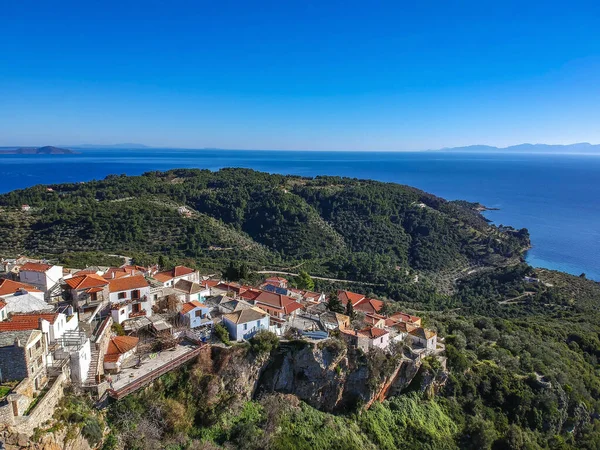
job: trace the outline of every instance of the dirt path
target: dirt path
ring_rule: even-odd
[[[351,280],[347,280],[331,278],[315,276],[311,276],[311,278],[321,280],[332,282],[351,283],[366,285],[375,286],[379,286],[382,284],[378,284]],[[254,273],[265,274],[269,274],[294,276],[298,276],[300,274],[289,272],[284,271],[266,270],[258,271]]]
[[[504,305],[505,304],[509,304],[522,303],[518,301],[518,300],[524,297],[530,296],[534,294],[533,292],[526,292],[514,298],[503,300],[498,302],[498,304]]]

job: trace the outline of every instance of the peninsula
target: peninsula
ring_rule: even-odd
[[[78,152],[69,149],[51,146],[45,146],[41,147],[20,147],[0,148],[0,155],[7,154],[32,155],[58,155],[73,154],[77,154]]]

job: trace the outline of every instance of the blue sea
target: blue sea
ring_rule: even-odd
[[[486,216],[495,223],[529,228],[533,245],[526,258],[534,266],[561,270],[578,275],[585,272],[588,278],[600,280],[600,156],[520,154],[486,154],[435,152],[319,152],[163,149],[123,150],[87,149],[76,155],[0,155],[0,193],[35,185],[100,179],[109,174],[141,174],[147,171],[184,167],[216,170],[225,167],[242,167],[275,173],[311,176],[322,174],[344,176],[400,183],[414,186],[450,200],[457,199],[475,201],[500,210],[486,212]]]

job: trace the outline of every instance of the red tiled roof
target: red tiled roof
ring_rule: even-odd
[[[409,331],[410,335],[421,338],[426,340],[431,338],[437,335],[438,334],[434,331],[429,329],[425,329],[421,327],[419,327]]]
[[[126,268],[114,268],[110,267],[102,276],[104,279],[109,280],[125,277],[130,275],[134,272],[133,271],[125,269]]]
[[[14,293],[21,289],[30,292],[43,292],[38,289],[24,283],[16,282],[11,280],[5,279],[0,279],[0,295],[9,295]]]
[[[256,299],[260,294],[263,291],[256,289],[252,288],[248,288],[248,289],[240,294],[240,295],[243,299],[252,301]]]
[[[58,316],[58,313],[29,313],[25,314],[14,314],[9,321],[0,322],[0,332],[9,331],[16,331],[33,330],[39,328],[41,319],[45,320],[53,324]]]
[[[265,280],[265,282],[268,282],[287,283],[288,281],[288,280],[282,277],[274,276],[276,277],[270,277]]]
[[[65,283],[72,289],[88,289],[86,288],[105,286],[109,283],[101,276],[94,274],[85,274],[83,275],[79,275],[65,280]]]
[[[418,322],[420,321],[420,317],[414,316],[401,312],[396,312],[389,317],[393,319],[402,322],[413,323]]]
[[[361,311],[367,313],[377,313],[383,308],[384,302],[379,300],[366,298],[364,295],[351,292],[347,291],[338,291],[338,296],[343,305],[347,304],[348,300],[350,300],[355,310]]]
[[[389,333],[385,330],[380,328],[374,327],[369,327],[358,331],[360,332],[357,333],[362,336],[367,337],[370,339],[375,339],[383,336]]]
[[[192,301],[185,303],[182,306],[182,310],[180,311],[184,314],[186,314],[195,309],[204,307],[205,306],[201,303],[197,301]]]
[[[93,287],[86,290],[87,293],[95,293],[100,292],[104,289],[101,287]]]
[[[204,280],[200,282],[201,286],[210,288],[213,287],[217,286],[220,282],[221,281],[215,280]]]
[[[124,354],[136,347],[140,339],[130,336],[117,336],[112,338],[109,342],[106,353],[104,359],[105,362],[115,362]]]
[[[20,267],[20,271],[45,272],[51,268],[53,266],[47,264],[39,263],[27,262],[27,263]]]
[[[217,289],[234,292],[238,294],[245,292],[248,289],[236,283],[230,283],[220,282],[214,287]]]
[[[278,312],[282,312],[288,314],[298,309],[302,308],[302,305],[297,302],[292,298],[281,294],[272,293],[267,291],[263,291],[254,299],[255,303],[262,303],[278,310]]]
[[[118,292],[134,289],[141,288],[149,286],[144,276],[140,275],[128,277],[123,277],[114,279],[109,282],[109,291],[113,293]]]
[[[157,273],[152,277],[159,281],[164,282],[168,281],[174,278],[184,276],[195,272],[195,270],[184,266],[177,266],[170,270]]]
[[[96,271],[86,269],[78,271],[72,275],[75,277],[76,276],[87,275],[96,274]]]

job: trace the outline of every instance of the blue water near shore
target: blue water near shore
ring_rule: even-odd
[[[528,253],[528,262],[535,266],[560,270],[579,275],[584,271],[589,278],[600,280],[600,156],[510,154],[480,154],[433,152],[387,153],[381,152],[305,152],[165,149],[122,150],[88,149],[77,155],[0,155],[0,192],[41,184],[83,181],[103,178],[109,174],[141,174],[147,171],[184,167],[216,170],[225,167],[245,167],[267,172],[308,176],[326,174],[393,182],[411,185],[445,198],[477,201],[500,210],[487,212],[486,216],[495,223],[529,228],[534,246]]]

